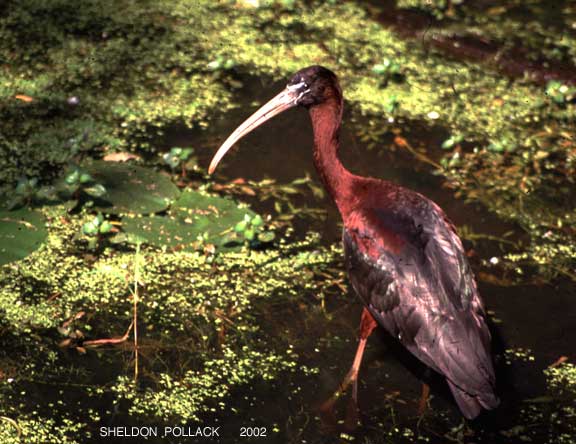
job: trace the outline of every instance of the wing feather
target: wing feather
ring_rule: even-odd
[[[346,261],[353,286],[376,320],[424,363],[447,377],[463,413],[471,418],[479,413],[479,405],[492,409],[499,403],[494,393],[494,373],[490,351],[490,334],[485,322],[483,306],[461,242],[452,225],[438,206],[418,194],[417,205],[407,212],[406,207],[364,209],[352,219],[355,223],[347,225],[344,232],[344,242]]]

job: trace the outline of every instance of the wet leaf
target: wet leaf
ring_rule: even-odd
[[[74,184],[78,182],[80,177],[80,170],[76,168],[74,170],[65,177],[65,182],[70,185]]]
[[[87,183],[91,182],[93,180],[91,176],[87,173],[81,173],[79,179],[80,183],[84,184]]]
[[[263,225],[263,220],[261,216],[257,214],[250,222],[253,227],[259,227]]]
[[[103,234],[105,234],[111,232],[113,228],[113,225],[108,221],[103,221],[101,225],[100,224],[99,232]]]
[[[167,216],[154,216],[134,218],[130,217],[123,218],[123,230],[130,236],[135,236],[155,246],[181,249],[189,251],[196,250],[201,243],[213,244],[219,247],[233,248],[239,246],[240,240],[235,232],[245,232],[251,220],[258,216],[248,208],[241,208],[234,201],[217,196],[213,196],[190,190],[185,190],[169,211]]]
[[[452,148],[462,141],[463,138],[460,136],[452,136],[444,141],[441,146],[441,148],[447,150]]]
[[[43,215],[37,212],[26,209],[22,209],[14,211],[0,211],[0,265],[22,259],[40,247],[47,237],[47,232],[45,228],[45,220]]]
[[[275,238],[276,237],[274,232],[272,231],[267,231],[259,233],[257,237],[260,242],[264,243],[268,243],[272,242]]]
[[[98,225],[93,222],[95,221],[91,221],[84,224],[83,224],[82,228],[82,232],[87,235],[92,236],[98,233]]]
[[[74,199],[66,201],[63,204],[64,208],[68,210],[69,211],[73,211],[79,205],[79,201],[77,199]]]
[[[146,214],[164,211],[179,194],[178,188],[173,184],[169,178],[153,170],[148,169],[133,165],[97,161],[85,169],[91,174],[95,181],[104,186],[107,194],[102,198],[110,205],[98,205],[97,208],[101,211],[117,214],[122,213],[135,213]]]
[[[61,348],[66,348],[70,346],[72,342],[73,341],[69,338],[68,338],[59,342],[58,346]]]
[[[441,148],[447,150],[452,148],[455,144],[454,139],[452,138],[448,138],[450,139],[447,139],[442,143]]]
[[[234,230],[238,233],[244,232],[247,226],[247,222],[243,220],[236,224]]]
[[[27,103],[33,102],[34,100],[33,98],[27,95],[19,94],[14,96],[16,99]]]
[[[103,158],[104,161],[115,162],[125,162],[132,159],[137,160],[141,159],[141,157],[137,155],[127,152],[116,152],[118,153],[113,153],[105,155]]]
[[[299,190],[296,189],[296,188],[289,186],[283,186],[282,189],[286,194],[299,194]]]
[[[256,195],[256,192],[251,188],[247,186],[241,186],[240,189],[243,193],[247,195],[254,196]]]
[[[250,241],[254,240],[255,236],[255,231],[251,228],[244,230],[244,235],[246,239]]]
[[[500,142],[496,141],[497,142],[493,142],[488,145],[488,149],[491,151],[498,152],[502,152],[505,150],[505,146]]]
[[[105,196],[107,192],[106,188],[101,184],[95,184],[95,185],[85,188],[84,187],[84,192],[91,196],[99,198]]]

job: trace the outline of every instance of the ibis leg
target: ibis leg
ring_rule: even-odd
[[[347,423],[358,423],[357,407],[358,393],[358,375],[364,352],[367,340],[377,324],[368,310],[364,308],[361,319],[360,328],[360,339],[353,362],[351,367],[338,389],[328,400],[324,402],[320,408],[321,413],[325,416],[334,417],[333,412],[334,404],[352,383],[352,396],[348,411]]]
[[[418,405],[418,412],[419,416],[423,416],[426,409],[430,392],[430,388],[428,384],[424,383],[422,383],[422,390],[420,399]]]

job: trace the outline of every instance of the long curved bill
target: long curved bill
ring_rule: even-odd
[[[221,160],[234,144],[243,137],[268,120],[288,109],[294,107],[301,93],[298,89],[293,86],[289,86],[276,96],[269,101],[259,109],[238,127],[226,140],[220,147],[214,156],[210,164],[208,172],[212,174]]]

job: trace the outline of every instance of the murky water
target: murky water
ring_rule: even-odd
[[[357,344],[357,332],[362,306],[352,291],[330,291],[322,308],[316,295],[306,293],[293,300],[269,301],[269,306],[258,306],[263,333],[273,343],[292,343],[302,365],[320,370],[317,374],[287,373],[273,382],[255,381],[233,392],[226,404],[235,408],[204,419],[200,424],[157,424],[127,416],[125,403],[115,404],[114,395],[87,396],[85,382],[103,387],[132,370],[131,346],[127,344],[92,350],[81,357],[74,351],[58,353],[63,367],[71,372],[57,380],[31,380],[21,393],[23,411],[41,410],[42,417],[59,419],[67,414],[73,418],[75,405],[85,418],[92,418],[89,408],[101,416],[88,426],[95,439],[89,442],[166,444],[219,442],[228,443],[314,444],[343,442],[367,443],[460,443],[473,444],[556,443],[555,438],[548,435],[555,401],[548,397],[543,370],[562,357],[576,358],[576,284],[557,279],[554,284],[536,285],[529,275],[524,285],[500,286],[482,276],[498,275],[498,269],[483,266],[481,261],[503,253],[497,241],[480,240],[466,243],[474,270],[479,277],[479,288],[489,310],[501,407],[471,422],[464,422],[443,380],[423,366],[380,328],[370,337],[359,377],[360,426],[350,431],[341,423],[331,427],[320,419],[319,406],[333,393],[350,367]],[[499,219],[478,205],[467,204],[455,197],[441,176],[434,175],[432,168],[395,144],[390,130],[373,149],[362,143],[355,128],[364,124],[360,116],[353,126],[353,112],[347,108],[344,118],[341,155],[344,164],[356,174],[387,179],[426,195],[441,206],[458,227],[468,226],[473,232],[497,237],[512,232],[510,239],[522,239],[525,235],[520,228]],[[309,175],[320,185],[312,160],[312,128],[306,111],[295,108],[279,116],[243,139],[221,164],[213,182],[225,184],[238,177],[256,181],[268,177],[282,184]],[[221,115],[206,131],[171,130],[163,143],[167,149],[174,146],[192,146],[205,170],[212,155],[232,130],[264,102],[284,87],[284,83],[248,78],[234,98],[245,106]],[[527,70],[544,86],[550,78],[574,80],[573,67],[551,66],[529,60],[511,50],[494,58],[500,47],[447,36],[430,47],[447,51],[448,56],[478,62],[493,58],[491,68],[511,77],[522,77]],[[311,192],[293,198],[297,204],[326,210],[325,218],[298,217],[293,222],[294,238],[303,238],[308,229],[320,232],[325,246],[339,242],[342,228],[339,213],[328,197],[318,198]],[[393,123],[382,121],[382,127],[399,130],[414,147],[427,146],[426,154],[438,160],[442,141],[449,135],[445,128],[428,126],[421,122],[400,121]],[[156,427],[160,435],[146,440],[136,437],[98,437],[100,426]],[[393,13],[394,23],[379,14],[391,11],[396,2],[373,0],[369,3],[383,8],[373,16],[393,27],[396,22],[412,35],[429,29],[429,17],[425,17],[424,27],[409,26],[403,16]],[[416,409],[423,380],[432,386],[429,410],[421,418]],[[261,203],[258,196],[242,197],[259,213],[274,213],[273,202]],[[557,8],[548,8],[544,22],[552,27],[562,20]],[[217,437],[188,437],[199,426],[206,434],[212,427],[218,430]],[[142,361],[155,352],[154,345],[147,344],[144,332],[141,350]],[[338,402],[336,416],[344,419],[349,393]],[[53,343],[63,340],[56,331],[48,331],[45,338]],[[20,419],[0,408],[0,420]],[[509,356],[510,349],[520,350],[527,358]],[[18,360],[21,349],[4,351]],[[497,6],[499,2],[484,0],[477,5]],[[0,368],[3,377],[7,378],[10,369]],[[172,434],[164,437],[165,427],[172,427]],[[139,379],[143,387],[148,374]],[[570,1],[559,1],[558,5],[568,5]]]
[[[530,423],[529,434],[535,442],[546,442],[545,425],[522,417],[521,412],[533,399],[545,395],[545,381],[542,370],[562,356],[576,355],[576,310],[573,303],[576,291],[572,284],[501,287],[479,281],[480,291],[494,319],[492,326],[498,383],[503,405],[496,411],[486,413],[459,434],[454,430],[462,425],[462,419],[442,380],[429,372],[381,330],[370,338],[360,375],[359,398],[363,425],[349,435],[357,442],[420,442],[417,435],[421,433],[421,442],[510,443],[516,439],[505,436],[515,425]],[[276,307],[269,315],[270,334],[290,338],[305,365],[320,368],[319,375],[299,376],[289,375],[273,384],[259,383],[234,396],[238,412],[215,418],[222,430],[222,442],[312,443],[341,442],[340,430],[326,430],[319,418],[318,407],[336,388],[350,366],[356,347],[356,334],[362,306],[351,292],[328,299],[327,316],[312,305],[302,308],[295,306]],[[341,157],[345,165],[356,174],[385,178],[420,192],[437,202],[457,225],[468,225],[476,232],[497,235],[512,230],[521,237],[520,230],[499,220],[479,207],[465,204],[444,187],[442,178],[432,175],[430,167],[418,161],[409,153],[393,148],[384,138],[379,149],[368,150],[346,125],[347,113],[343,127]],[[283,184],[308,173],[318,181],[312,162],[312,134],[309,119],[305,110],[297,109],[286,112],[245,138],[221,165],[215,180],[223,182],[239,177],[254,180],[270,177]],[[177,131],[170,135],[170,144],[200,146],[201,164],[205,167],[220,142],[255,109],[255,105],[247,106],[224,115],[207,133]],[[325,243],[338,242],[341,230],[341,221],[334,206],[327,197],[321,202],[309,195],[307,204],[328,209],[325,220],[296,224],[297,234],[301,235],[304,226],[321,232]],[[413,144],[425,143],[435,151],[445,136],[443,129],[426,129],[409,121],[398,124]],[[256,98],[261,101],[273,96],[284,85],[255,83],[243,93],[248,104]],[[432,383],[432,395],[430,411],[421,421],[417,414],[417,403],[420,393],[420,377]],[[506,363],[503,354],[506,348],[530,349],[534,361],[513,360],[511,364]],[[239,438],[239,428],[248,425],[266,428],[268,437]],[[498,247],[488,242],[479,242],[473,246],[479,258],[488,258]],[[338,414],[343,418],[347,397],[340,400]],[[395,426],[400,432],[392,437],[386,433]],[[405,428],[409,428],[415,435],[401,436]],[[549,409],[548,404],[542,402],[535,409]],[[477,271],[481,268],[476,257],[472,262]],[[251,202],[258,209],[257,198]]]

